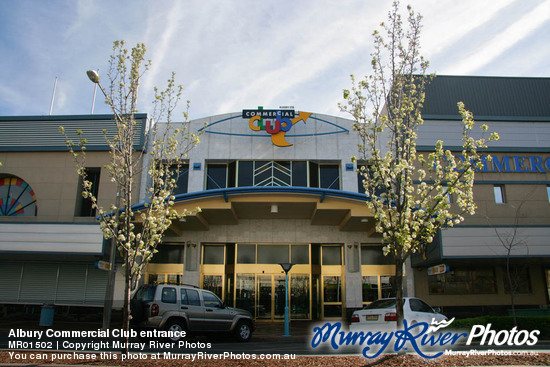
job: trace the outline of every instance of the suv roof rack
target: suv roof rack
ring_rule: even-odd
[[[183,283],[174,283],[164,282],[160,282],[158,283],[148,284],[148,286],[157,285],[163,285],[180,286],[186,286],[198,289],[200,289],[201,288],[195,285]]]

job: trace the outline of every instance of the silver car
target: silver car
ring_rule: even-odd
[[[238,341],[249,341],[256,326],[255,325],[251,313],[245,310],[228,307],[213,292],[188,285],[180,285],[161,284],[157,285],[142,285],[131,299],[132,323],[134,327],[145,329],[154,329],[170,331],[185,331],[192,334],[227,333],[232,333]],[[170,338],[170,341],[178,341],[182,338]]]

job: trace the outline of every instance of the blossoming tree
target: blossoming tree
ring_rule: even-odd
[[[416,142],[418,129],[423,123],[421,114],[425,95],[425,87],[432,77],[425,74],[429,64],[420,54],[420,36],[422,16],[417,14],[409,7],[405,27],[399,11],[399,2],[395,0],[386,23],[381,23],[382,32],[374,31],[374,50],[372,54],[372,74],[359,81],[352,75],[352,89],[343,91],[345,102],[339,105],[342,110],[351,114],[355,120],[354,128],[360,136],[359,157],[367,163],[360,170],[367,197],[366,204],[374,216],[376,231],[382,235],[384,255],[392,254],[395,259],[395,282],[398,328],[403,324],[403,281],[405,260],[413,253],[421,251],[434,237],[440,228],[452,226],[464,220],[463,213],[474,214],[476,207],[473,197],[473,186],[475,173],[483,164],[478,149],[486,147],[486,142],[498,139],[496,132],[485,138],[483,132],[477,140],[472,135],[474,124],[473,115],[459,101],[458,111],[462,117],[462,159],[456,159],[452,151],[444,149],[443,141],[438,140],[430,153],[417,153]],[[488,127],[482,124],[481,131],[486,132]],[[449,194],[454,198],[453,204],[448,200]]]

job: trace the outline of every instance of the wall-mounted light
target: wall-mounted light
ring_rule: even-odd
[[[369,219],[367,218],[362,218],[361,221],[361,223],[368,223],[369,221]]]
[[[271,214],[277,214],[278,212],[278,205],[276,204],[272,204],[271,207]]]

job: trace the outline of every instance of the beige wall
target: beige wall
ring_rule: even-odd
[[[77,192],[79,179],[76,170],[76,166],[72,156],[69,152],[0,152],[0,161],[4,165],[0,166],[0,174],[8,174],[17,176],[27,182],[35,192],[37,200],[37,217],[31,220],[54,222],[70,222],[80,220],[74,217],[76,201],[80,196]],[[107,173],[103,167],[100,175],[99,196],[99,204],[108,209],[109,205],[114,202],[116,195],[115,185],[111,182]],[[87,167],[102,167],[109,161],[109,152],[87,152]],[[140,178],[136,177],[136,187],[135,194],[136,200],[139,193]],[[17,218],[18,222],[23,219]]]

